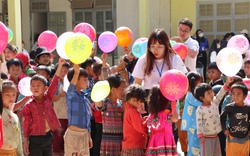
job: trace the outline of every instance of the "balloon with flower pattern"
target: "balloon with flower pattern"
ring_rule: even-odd
[[[172,69],[166,72],[165,72],[161,78],[159,83],[161,92],[168,100],[173,101],[180,99],[186,94],[188,87],[188,80],[186,76],[182,71],[176,69]]]
[[[132,54],[136,57],[138,58],[145,54],[147,50],[147,45],[148,39],[146,38],[141,38],[137,39],[134,43],[132,47]]]
[[[65,44],[65,49],[67,57],[75,64],[79,64],[85,61],[90,55],[92,51],[92,43],[88,36],[84,34],[80,33],[76,33],[68,39]]]
[[[188,53],[188,49],[186,45],[182,43],[176,43],[172,45],[172,46],[175,51],[180,57],[183,61],[186,57]]]
[[[95,29],[91,24],[83,22],[84,23],[80,23],[75,26],[73,30],[73,32],[77,33],[81,33],[86,34],[90,39],[92,43],[95,39],[96,37],[96,31]]]
[[[243,35],[236,35],[231,38],[230,39],[227,44],[227,47],[231,47],[235,48],[241,52],[242,53],[244,53],[247,49],[248,51],[249,46],[249,42],[247,38]]]
[[[106,53],[112,52],[116,47],[118,42],[116,35],[112,32],[108,31],[103,32],[99,37],[98,40],[98,44],[101,50]]]
[[[235,76],[240,70],[242,66],[243,61],[242,56],[240,51],[235,48],[231,47],[226,47],[219,51],[219,52],[216,58],[216,63],[220,71],[227,76]]]
[[[46,48],[49,52],[53,52],[51,51],[55,50],[56,46],[57,39],[58,39],[57,35],[53,32],[49,30],[43,32],[39,35],[38,40],[38,46],[42,47],[42,46]]]

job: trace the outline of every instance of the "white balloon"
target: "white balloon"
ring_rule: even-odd
[[[25,96],[29,96],[33,95],[33,94],[30,89],[30,87],[31,77],[24,77],[26,78],[22,78],[19,82],[18,85],[18,89],[21,94]]]
[[[58,54],[61,58],[68,59],[69,59],[66,54],[65,48],[65,44],[68,39],[76,33],[70,32],[66,32],[62,34],[61,34],[57,40],[56,45],[56,50]]]
[[[70,84],[68,80],[67,75],[64,76],[63,87],[63,91],[67,92],[69,85]]]
[[[216,60],[217,65],[220,71],[227,76],[234,76],[239,72],[241,68],[243,63],[243,59],[240,51],[235,48],[231,47],[225,47],[227,48],[223,48],[218,54]]]

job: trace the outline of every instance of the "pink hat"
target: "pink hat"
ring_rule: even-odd
[[[29,61],[29,59],[27,55],[22,52],[20,52],[14,57],[22,61],[23,63],[23,67],[25,67]]]

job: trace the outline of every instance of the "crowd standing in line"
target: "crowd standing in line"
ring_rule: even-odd
[[[202,29],[196,30],[196,38],[191,37],[193,24],[189,19],[185,18],[179,21],[177,31],[178,36],[171,37],[162,29],[154,29],[148,38],[146,53],[138,58],[134,57],[128,46],[123,47],[124,55],[115,66],[111,67],[107,62],[108,54],[103,52],[100,59],[96,57],[97,43],[94,44],[91,56],[84,62],[80,64],[74,64],[61,58],[55,66],[52,61],[52,56],[46,48],[37,46],[37,41],[32,48],[32,54],[29,59],[25,51],[18,54],[18,49],[13,45],[8,45],[2,55],[1,70],[0,111],[2,118],[4,135],[0,155],[13,156],[21,156],[25,155],[36,156],[89,156],[121,156],[165,155],[174,156],[178,155],[176,138],[180,142],[182,150],[186,156],[229,155],[237,155],[248,156],[250,147],[249,136],[249,127],[250,105],[244,101],[248,94],[249,87],[244,83],[244,78],[250,78],[250,63],[247,54],[242,55],[245,59],[242,69],[236,76],[224,79],[216,63],[216,56],[221,49],[226,47],[227,43],[234,33],[227,33],[222,40],[215,39],[210,47]],[[186,95],[181,99],[174,101],[168,100],[161,92],[159,85],[160,80],[163,74],[172,69],[177,69],[186,74],[189,85]],[[99,81],[108,81],[110,88],[108,96],[104,100],[94,102],[91,97],[92,88]],[[18,89],[18,84],[24,77],[31,77],[30,87],[33,96],[23,96]],[[188,53],[184,61],[172,48],[170,40],[182,43],[187,46]],[[204,69],[201,73],[196,71],[197,62],[202,62]],[[248,39],[248,31],[245,29],[240,32]],[[65,77],[67,78],[69,84],[66,84]]]

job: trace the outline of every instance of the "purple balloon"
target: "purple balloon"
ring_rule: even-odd
[[[0,54],[4,51],[8,43],[8,30],[6,26],[0,21],[0,35],[1,33],[0,38]]]
[[[112,32],[108,31],[103,32],[99,37],[98,40],[98,44],[100,48],[104,53],[108,53],[113,51],[116,47],[118,42],[116,35]]]

